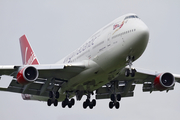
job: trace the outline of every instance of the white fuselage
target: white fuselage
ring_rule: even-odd
[[[75,90],[84,91],[89,91],[91,92],[112,80],[117,76],[119,71],[126,66],[126,58],[129,56],[134,56],[136,60],[141,56],[145,49],[147,45],[149,37],[149,31],[147,27],[142,20],[141,20],[134,14],[127,14],[116,19],[98,31],[93,35],[80,47],[64,58],[57,63],[59,64],[64,63],[83,62],[88,69],[84,71],[78,75],[68,81],[68,83],[65,83],[60,90],[60,94],[68,90],[77,91]]]

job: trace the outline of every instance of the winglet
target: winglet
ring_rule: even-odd
[[[37,58],[31,47],[31,46],[28,41],[25,35],[24,34],[21,38],[20,36],[20,40],[19,38],[20,42],[21,52],[23,64],[26,65],[38,65],[39,63]]]

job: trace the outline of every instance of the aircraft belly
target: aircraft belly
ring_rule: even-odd
[[[126,57],[127,57],[129,53],[129,49],[128,49],[124,46],[121,45],[125,43],[119,42],[110,49],[109,49],[105,52],[101,54],[94,59],[93,60],[107,73],[113,70],[114,69],[120,68],[125,66],[126,64]]]
[[[80,90],[81,91],[88,89],[88,86],[91,85],[95,85],[96,81],[95,82],[94,76],[98,75],[97,74],[102,72],[102,69],[95,63],[91,62],[91,65],[88,67],[91,67],[87,69],[82,72],[68,81],[66,84],[65,82],[61,88],[61,92],[68,91]]]

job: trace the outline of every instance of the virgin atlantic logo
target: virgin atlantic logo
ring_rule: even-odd
[[[117,32],[117,31],[123,27],[124,23],[124,21],[120,24],[116,24],[113,26],[113,30],[115,30],[113,34]]]

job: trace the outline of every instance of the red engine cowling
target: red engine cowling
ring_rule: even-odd
[[[38,73],[37,69],[31,66],[27,67],[26,67],[20,70],[18,73],[16,79],[17,77],[17,82],[23,85],[27,84],[27,83],[35,81],[38,77],[39,73]]]
[[[159,74],[155,79],[154,82],[154,86],[157,90],[161,91],[166,90],[169,88],[173,87],[175,83],[175,79],[173,75],[170,73],[161,73],[163,74]]]

